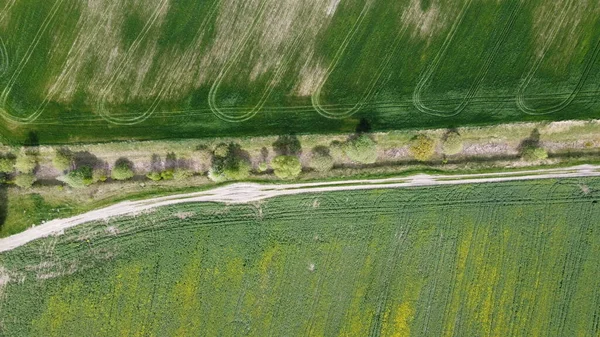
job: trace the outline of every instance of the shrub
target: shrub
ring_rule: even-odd
[[[366,164],[370,164],[376,162],[377,158],[377,146],[375,142],[369,136],[365,135],[360,135],[348,140],[344,145],[343,149],[348,158],[355,162]]]
[[[258,171],[260,172],[264,172],[268,170],[268,165],[267,163],[263,161],[258,164]]]
[[[218,182],[236,180],[241,180],[245,179],[249,176],[251,167],[247,159],[242,156],[242,151],[239,145],[231,143],[232,144],[226,145],[226,152],[223,148],[223,144],[219,145],[214,154],[210,170],[208,175],[211,180]]]
[[[21,153],[17,158],[15,163],[14,166],[18,173],[32,173],[37,165],[36,158],[33,156],[25,153]]]
[[[339,162],[344,160],[346,155],[345,156],[344,149],[344,145],[342,142],[335,140],[330,143],[329,152],[332,157],[334,161],[338,161]]]
[[[131,179],[134,175],[131,162],[125,159],[119,159],[115,164],[115,165],[111,173],[111,177],[116,180],[126,180]]]
[[[14,159],[10,158],[0,158],[0,173],[11,173],[14,171],[15,161]]]
[[[14,181],[15,185],[16,185],[21,188],[27,189],[31,188],[34,183],[37,179],[35,175],[30,173],[26,173],[24,174],[20,174],[15,177]]]
[[[412,139],[410,145],[410,151],[414,158],[420,161],[426,161],[430,159],[433,155],[435,150],[435,141],[429,137],[423,134],[419,134]]]
[[[454,155],[460,153],[463,149],[463,143],[460,135],[456,132],[449,132],[446,136],[443,142],[442,147],[443,153],[447,155]]]
[[[147,174],[146,173],[146,177],[154,181],[160,181],[162,178],[160,173],[158,172],[151,172]]]
[[[179,181],[187,179],[193,176],[194,172],[192,170],[184,168],[176,168],[173,172],[173,177],[174,179]]]
[[[62,181],[68,185],[74,188],[82,188],[90,185],[94,183],[93,176],[93,172],[91,168],[87,166],[83,166],[79,168],[68,173],[63,176],[58,178],[58,180]]]
[[[105,182],[108,178],[108,173],[106,169],[104,168],[94,168],[92,174],[92,179],[94,183],[99,182]]]
[[[173,180],[174,178],[174,170],[170,169],[168,169],[161,172],[160,175],[163,180]]]
[[[300,161],[298,157],[294,156],[286,156],[282,155],[274,158],[271,164],[274,170],[275,175],[281,179],[291,179],[296,178],[300,174],[302,169]]]
[[[310,160],[310,167],[319,172],[325,172],[330,171],[333,167],[334,161],[327,148],[323,146],[319,147],[313,148],[312,154]]]
[[[523,148],[521,152],[521,156],[523,160],[530,161],[537,161],[546,159],[548,156],[548,154],[546,150],[540,147],[534,146],[528,146],[524,148]]]
[[[73,156],[71,152],[65,149],[58,149],[56,152],[54,157],[52,161],[55,168],[60,171],[66,171],[72,168],[74,163],[74,161]]]

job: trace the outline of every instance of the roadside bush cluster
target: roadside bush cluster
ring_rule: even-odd
[[[212,163],[208,175],[210,179],[216,182],[242,180],[247,178],[250,174],[251,165],[246,155],[238,144],[232,143],[228,144],[221,144],[216,147],[213,153]]]
[[[292,179],[297,177],[302,171],[302,167],[299,158],[296,156],[286,155],[282,155],[273,159],[271,165],[274,170],[274,174],[281,179]]]

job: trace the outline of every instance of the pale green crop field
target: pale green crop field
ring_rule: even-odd
[[[353,131],[360,118],[366,118],[376,130],[447,127],[538,120],[590,119],[598,117],[600,85],[600,4],[594,0],[398,0],[103,0],[85,1],[63,0],[4,0],[0,5],[0,140],[21,143],[33,134],[40,143],[61,143],[126,139],[152,139],[258,135],[292,133],[336,133]]]
[[[600,205],[600,180],[596,178],[577,179],[312,194],[281,197],[250,205],[188,204],[157,209],[150,213],[80,226],[60,236],[43,239],[0,255],[0,334],[10,336],[190,336],[194,335],[231,336],[597,336],[600,332]]]

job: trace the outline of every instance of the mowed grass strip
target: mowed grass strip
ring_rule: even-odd
[[[276,198],[253,205],[189,204],[157,209],[150,213],[80,226],[59,237],[46,238],[0,255],[2,332],[10,336],[151,335],[195,335],[200,331],[207,335],[250,336],[276,335],[387,336],[475,335],[479,336],[572,335],[598,335],[598,324],[600,255],[600,180],[596,178],[573,179],[302,195]]]

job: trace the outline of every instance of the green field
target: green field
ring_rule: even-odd
[[[22,142],[31,137],[42,143],[58,143],[128,139],[190,138],[220,136],[244,136],[291,133],[331,133],[352,131],[360,118],[367,118],[375,130],[490,124],[513,121],[581,119],[597,118],[600,107],[600,6],[596,0],[507,0],[495,1],[473,0],[245,0],[159,0],[135,1],[3,0],[0,9],[0,140]]]
[[[0,255],[1,274],[0,334],[10,336],[173,336],[177,335],[244,336],[597,336],[600,332],[600,203],[600,178],[574,179],[314,194],[280,197],[252,205],[188,204],[158,209],[151,213],[86,225],[67,231],[63,236],[44,239]]]

